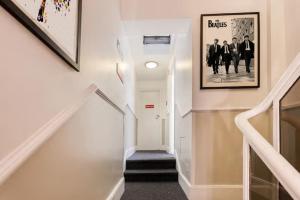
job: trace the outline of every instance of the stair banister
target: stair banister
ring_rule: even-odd
[[[249,188],[250,174],[249,170],[250,154],[250,146],[285,188],[290,195],[296,200],[300,200],[300,174],[267,140],[263,138],[261,134],[250,124],[249,119],[262,113],[268,110],[271,106],[278,95],[288,91],[289,89],[298,78],[300,74],[300,52],[287,69],[280,79],[272,89],[265,99],[259,104],[252,109],[248,111],[244,112],[240,114],[235,118],[235,122],[238,127],[241,131],[243,135],[243,141],[244,171],[243,175],[244,193],[244,200],[249,200]]]

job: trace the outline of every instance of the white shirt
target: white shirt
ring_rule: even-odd
[[[246,50],[251,50],[250,47],[249,41],[247,41],[246,44]]]
[[[225,53],[229,53],[228,49],[228,45],[226,45],[225,48]]]

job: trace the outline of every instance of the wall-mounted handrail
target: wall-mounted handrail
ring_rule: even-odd
[[[53,136],[60,127],[65,123],[86,103],[88,99],[92,94],[96,94],[118,111],[124,116],[124,111],[119,107],[98,88],[95,84],[91,84],[72,104],[67,106],[67,107],[55,116],[43,126],[39,129],[19,146],[0,161],[0,185],[4,183],[28,158],[43,144],[52,136]]]
[[[274,100],[278,94],[287,92],[300,75],[300,52],[289,66],[285,72],[280,79],[272,89],[265,99],[259,104],[251,110],[244,112],[238,115],[235,119],[236,124],[243,134],[244,138],[244,145],[248,145],[245,147],[249,153],[249,145],[256,153],[271,171],[274,175],[284,187],[291,196],[295,199],[300,199],[300,175],[296,169],[271,145],[268,141],[264,139],[260,133],[250,124],[249,119],[262,113],[268,110],[272,104]],[[250,170],[245,168],[250,166],[249,165],[244,167],[244,170]],[[244,188],[244,190],[248,190],[250,188]],[[243,199],[247,198],[245,195]],[[244,184],[245,187],[245,181]]]

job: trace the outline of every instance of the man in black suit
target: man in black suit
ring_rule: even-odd
[[[241,43],[241,58],[244,58],[245,60],[246,70],[249,74],[250,73],[250,69],[251,59],[254,58],[254,52],[255,48],[254,43],[249,40],[249,36],[247,35],[245,35],[244,37],[244,41],[245,42]]]
[[[224,61],[226,72],[226,74],[229,74],[229,69],[231,62],[232,56],[231,58],[231,53],[230,48],[226,40],[224,40],[223,43],[223,45],[221,49],[222,61],[223,63]]]
[[[232,43],[229,45],[230,47],[231,54],[235,70],[235,73],[238,73],[238,68],[240,60],[240,45],[237,41],[237,38],[235,37],[232,38]]]
[[[218,45],[218,39],[215,39],[213,44],[209,47],[209,62],[213,67],[214,74],[217,74],[218,72],[219,62],[221,51],[221,47],[222,46]]]

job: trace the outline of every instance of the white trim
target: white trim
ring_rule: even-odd
[[[179,104],[174,104],[174,105],[177,109],[178,110],[180,115],[181,115],[182,118],[184,118],[192,112],[192,108],[188,108],[184,110],[184,109],[181,108]]]
[[[181,187],[188,198],[190,197],[190,194],[192,186],[188,179],[185,176],[182,172],[182,171],[178,155],[177,151],[175,150],[176,167],[176,168],[178,172],[178,181]]]
[[[298,102],[289,103],[291,104],[284,105],[281,107],[283,110],[287,110],[300,107],[300,101],[296,101]]]
[[[188,197],[188,199],[190,199],[189,197],[191,196],[191,191],[192,185],[190,183],[182,173],[178,171],[179,177],[178,175],[178,180],[179,184],[187,197]]]
[[[252,108],[251,106],[242,106],[244,107],[240,106],[242,107],[216,107],[200,108],[196,108],[192,107],[194,108],[190,111],[194,112],[198,112],[211,111],[241,111],[248,110]]]
[[[221,191],[228,190],[226,191],[233,190],[241,190],[243,189],[243,185],[229,185],[231,184],[225,185],[194,185],[190,183],[190,182],[185,176],[182,172],[181,167],[179,162],[179,158],[177,152],[175,151],[176,164],[178,173],[179,175],[178,180],[181,187],[188,198],[190,200],[197,200],[201,199],[206,200],[215,200],[210,196],[214,193],[218,193],[216,192]],[[232,195],[236,195],[231,191],[230,194]]]
[[[129,104],[126,104],[125,108],[126,107],[127,107],[134,117],[137,119],[136,113],[133,109]]]
[[[138,146],[134,147],[136,148],[136,151],[141,150],[141,151],[146,150],[151,150],[149,151],[154,150],[163,150],[168,152],[169,150],[169,146],[167,145],[162,145],[158,148],[160,149],[145,149],[144,147]]]
[[[88,97],[92,94],[97,90],[97,85],[93,84],[88,87],[80,97],[72,104],[59,113],[38,130],[30,137],[26,140],[13,151],[5,157],[0,161],[0,185],[5,181],[6,181],[9,176],[26,160],[46,141],[54,134],[59,127],[60,127],[75,114],[78,109],[87,101]]]
[[[136,151],[136,147],[134,146],[132,147],[131,147],[127,149],[126,148],[125,155],[125,159],[126,159],[133,155]]]
[[[209,112],[226,111],[245,111],[251,109],[252,107],[222,107],[203,108],[197,108],[189,109],[182,113],[181,113],[180,109],[177,104],[177,107],[182,118],[186,118],[185,117],[192,113],[205,112]]]
[[[123,114],[124,112],[98,88],[95,84],[91,84],[73,103],[69,105],[40,128],[35,132],[26,140],[14,150],[1,160],[0,161],[0,185],[2,185],[10,176],[12,174],[44,143],[55,134],[58,129],[66,122],[86,103],[88,99],[92,94],[96,94],[104,100],[121,113]]]
[[[300,52],[267,96],[261,103],[252,109],[248,111],[242,113],[238,115],[235,119],[236,124],[243,134],[244,138],[251,147],[271,171],[284,187],[291,196],[295,199],[300,199],[300,192],[299,188],[300,182],[300,175],[298,171],[280,154],[276,148],[275,148],[250,124],[249,119],[262,113],[268,110],[271,105],[279,100],[289,89],[300,76]],[[274,117],[278,118],[278,112]],[[245,168],[249,166],[244,166],[244,169],[245,170],[249,170]],[[276,132],[278,132],[278,128],[276,125]],[[278,120],[274,122],[278,124]]]
[[[160,150],[164,150],[165,151],[170,152],[170,149],[168,145],[163,145]]]
[[[127,149],[125,149],[125,151],[123,161],[123,172],[125,172],[126,168],[126,160],[136,152],[136,146],[132,146],[134,147],[131,147]]]
[[[249,200],[250,198],[250,152],[249,145],[246,139],[244,137],[243,139],[243,200]]]
[[[122,177],[115,186],[109,195],[106,199],[107,200],[120,200],[125,190],[125,181],[123,177]]]

